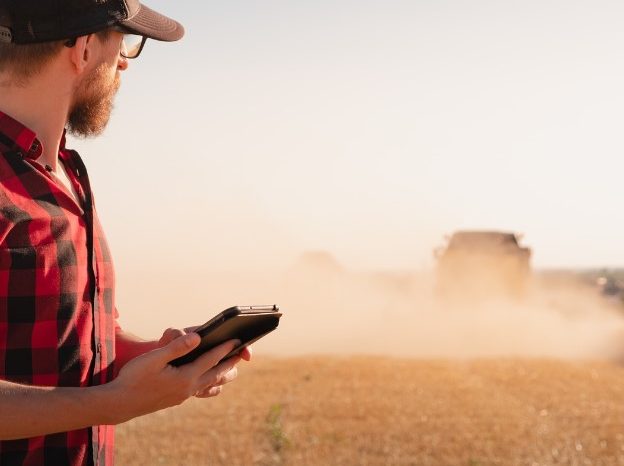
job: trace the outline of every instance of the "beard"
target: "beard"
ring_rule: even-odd
[[[120,79],[118,71],[114,79],[110,80],[106,64],[102,64],[91,72],[85,79],[79,88],[78,95],[68,117],[68,132],[72,135],[86,138],[100,135],[106,127],[111,115],[114,97],[120,86]]]

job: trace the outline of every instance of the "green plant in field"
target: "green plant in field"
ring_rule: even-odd
[[[280,452],[284,447],[288,446],[290,442],[283,430],[282,425],[282,418],[283,406],[280,402],[270,407],[267,417],[267,422],[271,440],[271,444],[275,452]]]

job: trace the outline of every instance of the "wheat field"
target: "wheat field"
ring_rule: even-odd
[[[611,363],[524,359],[458,360],[424,360],[377,357],[323,357],[279,359],[257,357],[251,364],[241,364],[238,379],[217,398],[205,400],[193,399],[180,406],[131,421],[118,427],[116,462],[121,465],[432,465],[624,465],[624,368]]]

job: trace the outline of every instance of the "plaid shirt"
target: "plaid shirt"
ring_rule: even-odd
[[[84,165],[77,153],[66,149],[63,139],[59,156],[80,199],[80,205],[65,188],[55,182],[47,168],[37,161],[43,149],[34,132],[0,111],[0,379],[39,386],[80,387],[104,384],[114,377],[114,347],[117,315],[114,305],[114,276],[112,262],[93,203],[90,185]],[[0,441],[0,465],[113,465],[113,426],[96,426],[79,430],[14,441]]]

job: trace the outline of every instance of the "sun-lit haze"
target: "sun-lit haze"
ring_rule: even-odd
[[[309,320],[329,292],[333,307],[370,319],[392,317],[399,321],[431,307],[426,289],[376,300],[380,291],[360,277],[375,270],[423,272],[433,266],[433,249],[453,230],[472,228],[519,231],[533,251],[532,263],[536,268],[617,266],[624,264],[624,222],[621,217],[624,111],[624,4],[614,1],[526,1],[522,2],[393,0],[180,2],[156,0],[145,3],[181,21],[188,35],[176,45],[149,41],[139,59],[125,72],[109,129],[99,140],[71,142],[85,157],[117,268],[119,309],[129,329],[155,334],[164,326],[198,323],[232,304],[304,303]],[[548,338],[548,328],[558,328],[584,342],[589,356],[613,321],[563,321],[560,313],[536,313],[553,307],[541,297],[528,314],[512,313],[501,335],[503,349],[538,347],[555,356],[562,352],[557,338]],[[444,318],[438,316],[427,330],[410,321],[429,354],[444,355],[462,341],[476,341],[503,316],[487,311],[456,320],[472,324],[442,329]],[[334,284],[340,291],[306,289],[294,299],[297,282],[288,282],[288,271],[307,250],[328,250],[351,272]],[[520,314],[527,329],[509,341]],[[445,330],[449,344],[428,341]],[[383,315],[370,311],[378,305],[385,308]]]

